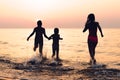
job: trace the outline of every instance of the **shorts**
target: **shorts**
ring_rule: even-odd
[[[98,40],[97,36],[88,36],[88,41],[97,42],[98,42]]]
[[[34,45],[35,48],[38,48],[38,46],[42,47],[43,45],[43,41],[41,41],[35,40]]]
[[[59,45],[57,45],[53,44],[52,46],[53,50],[59,50]]]

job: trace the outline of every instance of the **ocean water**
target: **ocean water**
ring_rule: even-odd
[[[3,57],[11,60],[12,61],[19,62],[23,62],[30,59],[32,57],[39,54],[38,49],[35,53],[33,50],[34,42],[34,36],[31,37],[29,41],[26,40],[28,36],[29,36],[33,29],[21,29],[15,28],[17,29],[0,29],[0,57]],[[61,59],[69,61],[74,63],[77,62],[89,62],[89,58],[90,59],[88,50],[87,41],[88,32],[84,33],[83,34],[82,29],[77,28],[79,29],[74,28],[70,29],[60,28],[59,31],[60,36],[64,39],[62,40],[60,40],[60,49],[59,54]],[[104,36],[103,38],[101,37],[99,31],[98,32],[98,44],[96,48],[96,54],[95,56],[97,60],[97,62],[102,63],[104,63],[108,65],[117,65],[114,67],[116,67],[120,68],[120,33],[120,29],[118,28],[103,28],[103,32]],[[43,53],[47,58],[51,59],[52,51],[52,40],[48,40],[44,38],[44,42]],[[46,33],[49,37],[52,33],[53,35],[53,29],[48,29],[47,27],[46,32]]]

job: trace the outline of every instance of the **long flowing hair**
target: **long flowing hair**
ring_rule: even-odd
[[[86,25],[92,22],[95,22],[95,17],[93,13],[89,14],[87,18]]]

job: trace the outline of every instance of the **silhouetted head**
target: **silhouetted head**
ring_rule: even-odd
[[[37,23],[38,26],[41,26],[42,25],[42,21],[40,20],[38,20]]]
[[[54,33],[57,34],[59,33],[59,29],[58,28],[54,28]]]
[[[95,17],[93,13],[89,14],[87,19],[92,22],[96,21],[95,20]]]

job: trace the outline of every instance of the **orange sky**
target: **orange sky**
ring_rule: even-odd
[[[96,17],[96,21],[97,21],[100,23],[101,27],[120,27],[120,4],[119,6],[120,0],[0,0],[0,27],[8,28],[9,27],[22,27],[20,28],[27,27],[34,27],[36,26],[36,22],[39,18],[40,19],[43,21],[43,26],[46,27],[84,27],[85,22],[88,14],[90,13],[94,13]]]

